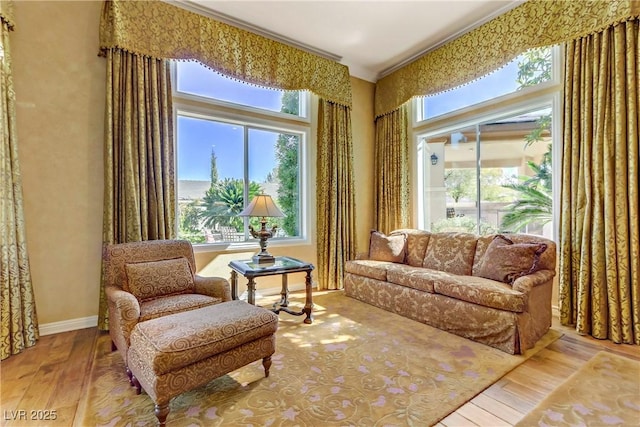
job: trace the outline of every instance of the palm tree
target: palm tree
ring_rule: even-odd
[[[504,184],[503,187],[511,189],[518,193],[518,200],[506,207],[508,212],[503,218],[501,224],[501,230],[516,232],[533,223],[544,225],[552,221],[553,217],[552,211],[551,150],[551,144],[549,144],[547,150],[544,154],[540,164],[529,161],[528,166],[533,170],[534,174],[532,177],[521,177],[521,182],[513,184]]]
[[[244,185],[243,180],[230,178],[226,178],[222,180],[213,183],[205,195],[202,204],[204,209],[199,213],[204,226],[213,229],[217,225],[227,225],[235,227],[237,230],[242,228],[244,220],[236,215],[244,209]],[[258,183],[252,181],[249,185],[249,201],[262,190]]]

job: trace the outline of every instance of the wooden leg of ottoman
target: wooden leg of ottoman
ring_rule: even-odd
[[[156,403],[155,408],[155,414],[158,420],[158,426],[161,427],[165,427],[167,417],[170,411],[169,403],[166,403],[161,405]]]
[[[263,364],[262,362],[265,372],[265,377],[269,377],[269,370],[271,366],[272,362],[271,356],[266,356],[268,357],[263,358]]]

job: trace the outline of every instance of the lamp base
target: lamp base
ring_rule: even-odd
[[[266,264],[271,263],[271,264],[275,263],[275,257],[267,253],[260,252],[252,257],[253,262],[257,264]]]

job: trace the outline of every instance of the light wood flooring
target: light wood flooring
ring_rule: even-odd
[[[86,389],[97,337],[102,333],[95,328],[79,330],[41,337],[37,345],[5,360],[0,363],[0,426],[69,426],[78,425],[79,404]],[[601,349],[640,361],[640,346],[622,345],[581,336],[571,329],[559,326],[554,318],[554,327],[564,333],[562,337],[519,366],[469,402],[440,422],[437,426],[507,426],[515,424],[539,402]],[[33,415],[43,417],[53,414],[45,411],[55,411],[56,420],[44,421],[34,421],[29,419]],[[24,410],[27,420],[11,420],[21,415]]]

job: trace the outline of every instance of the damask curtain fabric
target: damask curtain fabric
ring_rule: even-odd
[[[375,133],[376,137],[375,154],[375,195],[374,199],[376,214],[376,224],[377,230],[387,233],[395,229],[404,228],[411,226],[410,168],[409,151],[409,143],[407,134],[408,122],[407,104],[392,112],[377,118]]]
[[[118,49],[107,50],[107,96],[105,134],[105,182],[103,240],[105,244],[175,238],[175,172],[172,97],[169,62],[123,51]],[[108,328],[108,310],[102,286],[100,299],[99,326],[102,330]]]
[[[640,16],[640,0],[571,1],[528,0],[517,7],[470,32],[428,53],[411,63],[381,79],[376,83],[375,102],[375,117],[389,113],[414,97],[434,94],[462,85],[498,69],[526,50],[537,47],[550,46],[600,31],[615,22],[621,22],[632,16]]]
[[[1,249],[0,258],[0,361],[8,357],[36,344],[39,337],[38,324],[26,242],[22,194],[22,184],[18,156],[15,99],[11,70],[11,55],[9,33],[13,27],[11,2],[3,2],[0,6],[0,139],[0,245]]]
[[[564,146],[563,150],[559,271],[561,324],[575,324],[578,332],[620,343],[640,344],[640,197],[639,193],[640,169],[639,155],[640,151],[640,45],[639,20],[635,19],[612,26],[604,31],[566,43],[564,121]]]
[[[105,2],[101,21],[100,40],[101,49],[117,48],[153,57],[181,60],[198,60],[212,69],[231,77],[250,83],[287,90],[310,90],[323,98],[345,106],[351,106],[351,88],[348,68],[336,62],[207,17],[175,6],[163,1],[132,1],[112,0]]]
[[[317,180],[316,184],[317,198],[317,245],[318,267],[318,289],[343,289],[344,263],[355,256],[355,206],[353,168],[353,147],[350,108],[321,98],[319,102],[318,128]]]

